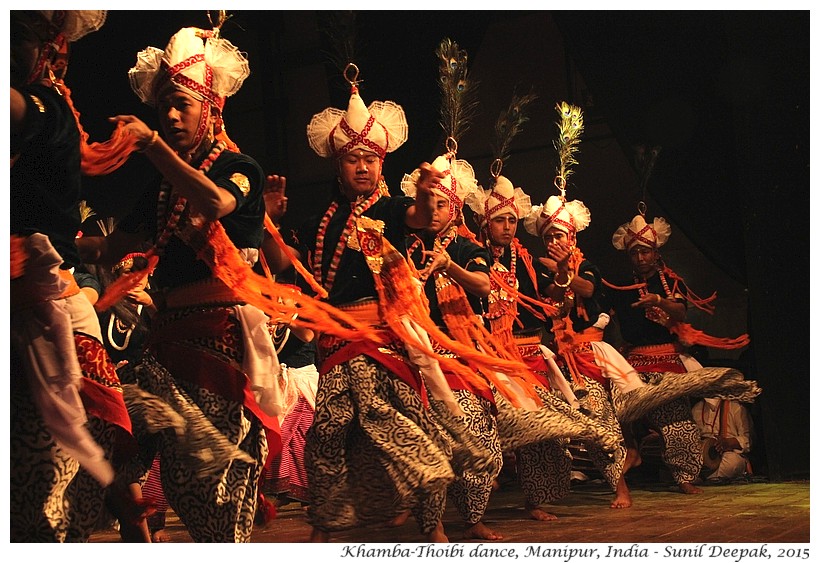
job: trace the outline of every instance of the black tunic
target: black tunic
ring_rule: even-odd
[[[231,213],[220,219],[228,236],[237,248],[259,248],[262,243],[264,210],[263,192],[265,176],[260,166],[250,156],[223,150],[206,175],[220,187],[227,190],[236,198],[237,206]],[[171,236],[152,279],[155,286],[161,288],[172,288],[211,277],[210,267],[196,257],[194,250],[176,236]],[[118,224],[117,229],[127,233],[150,232],[156,238],[164,227],[165,223],[158,225],[157,210],[161,179],[159,175],[142,194],[133,211]],[[245,195],[231,177],[238,173],[247,177],[251,186]]]
[[[349,303],[368,298],[377,298],[377,292],[372,274],[362,253],[348,248],[345,240],[345,245],[328,298],[329,303],[336,305]],[[384,236],[399,252],[404,253],[404,239],[407,233],[405,219],[408,208],[414,204],[414,198],[402,197],[383,197],[376,201],[363,215],[373,219],[384,221]],[[331,261],[351,212],[351,202],[341,195],[335,200],[340,204],[326,227],[322,259],[322,282],[327,278]],[[312,258],[315,252],[317,236],[323,213],[307,220],[299,230],[296,236],[306,268],[312,273]]]
[[[460,236],[455,236],[445,248],[453,262],[470,272],[483,272],[489,274],[490,257],[486,249]],[[429,302],[431,319],[439,326],[444,326],[442,315],[437,298],[434,276],[430,276],[426,281],[424,287],[425,293]],[[434,246],[435,235],[431,233],[420,233],[416,235],[423,243],[418,245],[410,257],[418,270],[425,268],[425,258],[421,251],[426,250],[432,250]],[[484,311],[482,298],[465,291],[469,303],[474,313],[481,315]],[[408,247],[416,240],[415,236],[407,239]]]
[[[12,156],[19,151],[20,155],[11,168],[10,177],[10,221],[11,233],[27,236],[36,233],[45,233],[64,261],[62,268],[67,269],[81,264],[75,240],[81,224],[79,205],[81,197],[80,144],[79,131],[73,114],[64,99],[53,88],[32,84],[20,89],[27,103],[26,121],[22,135],[11,137]]]

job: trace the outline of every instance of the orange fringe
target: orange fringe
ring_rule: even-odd
[[[303,294],[299,291],[256,273],[240,256],[238,250],[228,236],[220,222],[216,221],[207,224],[201,229],[188,225],[179,235],[197,252],[197,257],[209,265],[214,276],[234,291],[242,301],[256,306],[268,315],[275,322],[289,323],[316,331],[329,333],[344,339],[353,340],[369,339],[379,343],[383,341],[375,330],[335,307]],[[153,271],[159,260],[153,247],[145,253],[150,265],[144,270],[123,275],[108,287],[96,305],[97,310],[103,311],[116,303]],[[292,320],[296,313],[299,317]]]
[[[580,265],[584,259],[582,251],[576,245],[572,249],[571,254],[568,261],[569,269],[575,277],[577,276]],[[576,298],[575,301],[576,312],[579,318],[586,320],[590,320],[582,298]]]
[[[501,351],[506,349],[486,329],[480,322],[470,307],[463,289],[458,284],[450,283],[448,288],[437,288],[439,307],[451,336],[442,331],[429,317],[429,305],[422,290],[416,286],[417,271],[412,262],[402,257],[388,241],[383,239],[382,255],[384,263],[377,284],[380,296],[380,302],[385,320],[405,342],[411,341],[398,319],[409,314],[413,320],[423,328],[438,345],[455,355],[458,359],[437,355],[433,356],[443,367],[459,375],[479,389],[488,389],[487,381],[491,381],[502,395],[518,408],[522,406],[518,397],[507,393],[507,386],[498,382],[494,372],[501,372],[518,380],[537,404],[543,404],[532,386],[540,384],[526,365],[516,356]],[[483,350],[476,348],[477,343]]]
[[[612,289],[619,290],[625,290],[623,291],[629,290],[640,289],[646,287],[646,283],[642,282],[630,285],[622,286],[618,286],[609,282],[606,279],[602,278],[602,283],[606,286]]]
[[[214,136],[216,141],[220,141],[224,142],[226,146],[226,150],[233,152],[241,152],[236,144],[233,140],[229,138],[224,128],[223,128],[216,132]]]
[[[501,303],[490,304],[489,315],[490,332],[496,339],[502,348],[511,352],[517,360],[524,361],[519,351],[513,335],[513,325],[515,321],[521,325],[517,318],[516,303],[512,301],[509,305]],[[490,277],[497,280],[499,284],[504,290],[511,289],[496,271],[491,269],[490,272]],[[518,299],[517,293],[513,290],[509,295],[514,295],[514,299]]]
[[[464,346],[453,340],[436,326],[429,314],[429,305],[406,260],[387,239],[382,238],[382,264],[378,273],[374,271],[374,279],[379,298],[379,308],[382,319],[401,341],[409,344],[418,338],[408,333],[400,319],[408,317],[420,326],[437,343],[457,356],[480,359],[482,355],[474,348]],[[457,374],[477,389],[490,391],[486,381],[467,366],[456,359],[440,355],[430,350],[418,348],[424,353],[436,359],[444,369]]]
[[[463,221],[458,225],[457,230],[457,234],[462,237],[480,246],[483,246],[481,242],[477,239],[474,233],[466,226]]]
[[[564,360],[574,383],[581,388],[585,388],[585,384],[583,378],[581,377],[582,371],[578,366],[574,355],[572,351],[577,344],[577,333],[573,330],[571,322],[568,316],[558,318],[554,316],[553,320],[552,330],[555,337],[555,344],[557,348],[557,352]]]
[[[558,308],[551,304],[522,294],[516,289],[508,284],[497,272],[491,270],[490,274],[493,281],[497,282],[499,286],[515,299],[517,304],[522,306],[539,319],[544,320],[548,317],[554,316],[558,314]],[[536,307],[541,310],[536,310]]]
[[[716,292],[707,298],[701,298],[687,287],[684,297],[687,301],[696,307],[710,314],[714,313],[715,308],[712,303],[717,297]],[[679,293],[680,284],[684,280],[668,267],[664,265],[662,272],[669,278],[673,280],[672,293]],[[624,291],[645,288],[647,283],[643,282],[624,286],[617,286],[602,278],[603,284],[612,289]]]
[[[677,322],[667,327],[670,332],[676,335],[684,346],[700,345],[712,348],[730,350],[742,348],[750,344],[750,337],[745,333],[735,338],[721,337],[714,337],[694,328],[689,323]],[[716,309],[712,303],[716,298],[716,292],[707,298],[701,298],[688,288],[684,296],[688,302],[710,314]],[[683,283],[683,279],[668,267],[664,265],[662,271],[667,277],[673,280],[672,294],[679,293],[679,284]],[[627,290],[640,289],[646,287],[646,282],[625,286],[616,286],[603,279],[606,286],[616,290]]]
[[[286,244],[279,231],[267,214],[265,214],[264,221],[264,227],[289,260],[297,272],[301,275],[320,298],[324,299],[328,297],[327,291],[315,279],[312,274],[308,271],[297,257],[293,253],[290,247]]]
[[[696,307],[710,314],[714,313],[715,307],[713,303],[717,296],[715,291],[709,298],[702,298],[689,289],[687,285],[687,290],[685,294],[685,298]],[[673,294],[679,292],[679,283],[683,283],[683,279],[666,265],[664,265],[662,270],[665,275],[674,281],[672,290]]]
[[[254,305],[266,313],[274,323],[287,323],[334,335],[342,339],[353,340],[369,339],[378,343],[384,343],[376,330],[333,306],[301,293],[258,274],[240,257],[238,250],[230,239],[219,221],[208,222],[202,229],[187,227],[181,234],[184,240],[197,251],[197,257],[207,263],[211,268],[213,275],[235,291],[244,302]],[[298,312],[298,317],[291,322],[293,315]]]
[[[532,280],[536,293],[538,292],[537,285],[537,276],[533,266],[533,257],[517,238],[513,238],[511,245],[516,251],[517,256],[520,257],[527,271],[529,278]]]
[[[495,377],[495,372],[500,371],[512,378],[516,378],[529,397],[540,405],[541,401],[535,389],[539,382],[524,363],[515,344],[511,347],[507,347],[485,328],[472,310],[463,288],[445,275],[438,274],[436,280],[437,299],[444,321],[451,336],[464,347],[471,348],[477,346],[483,354],[484,360],[479,364],[467,359],[486,378],[517,407],[522,406],[517,398],[504,393],[506,386]],[[487,370],[488,359],[509,362],[507,369],[493,369],[491,364]],[[446,283],[440,283],[443,278]]]
[[[723,349],[729,350],[742,348],[751,343],[748,334],[743,334],[736,338],[720,337],[711,336],[699,330],[695,329],[688,323],[676,323],[669,327],[670,331],[678,336],[681,343],[686,346],[701,345],[712,348]]]
[[[508,314],[502,314],[498,316],[490,319],[490,331],[499,344],[502,348],[511,352],[517,360],[524,361],[521,355],[513,335],[513,323],[516,319],[514,315]]]
[[[508,284],[499,273],[491,269],[490,274],[491,279],[509,295],[514,299],[516,306],[521,306],[538,319],[544,321],[549,317],[557,315],[558,310],[555,306],[540,299],[521,294],[516,288]],[[502,334],[499,340],[503,341],[505,349],[510,349],[509,344],[515,341],[512,337],[512,331],[513,321],[517,322],[519,326],[524,326],[517,320],[515,311],[511,318],[507,319],[511,315],[503,314],[501,318],[490,319],[491,331],[493,335]],[[517,255],[521,259],[537,293],[537,276],[534,269],[532,256],[517,238],[513,238],[511,245],[515,250]],[[482,229],[483,242],[479,241],[478,244],[490,249],[487,242],[486,231]]]
[[[123,165],[133,152],[137,150],[137,139],[126,130],[124,123],[118,122],[109,140],[102,142],[87,143],[89,136],[84,130],[80,121],[80,114],[76,109],[71,98],[70,88],[61,81],[57,81],[56,85],[65,99],[75,118],[80,135],[81,173],[87,176],[98,176],[110,174]]]

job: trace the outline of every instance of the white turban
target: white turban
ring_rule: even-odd
[[[612,239],[612,243],[615,248],[619,250],[628,250],[637,245],[641,245],[656,249],[666,243],[671,233],[671,228],[667,221],[661,217],[656,217],[652,224],[647,223],[643,215],[636,215],[631,222],[621,225],[614,233]]]
[[[534,206],[525,221],[525,227],[530,234],[540,237],[550,228],[554,227],[565,232],[574,239],[576,233],[586,228],[590,222],[590,213],[587,207],[579,200],[565,202],[560,196],[550,196],[544,205]]]
[[[107,10],[68,10],[64,11],[46,10],[41,10],[40,13],[45,20],[59,27],[60,32],[68,42],[75,42],[89,33],[96,31],[104,24],[107,16]]]
[[[465,160],[448,158],[448,153],[437,158],[432,162],[432,167],[446,176],[432,187],[433,191],[449,200],[450,204],[450,210],[449,217],[451,221],[460,214],[466,200],[474,198],[482,191],[476,179],[473,167]],[[416,169],[410,174],[405,174],[401,182],[401,188],[404,194],[414,198],[416,194],[416,183],[420,175],[420,169]]]
[[[511,181],[504,176],[498,175],[492,189],[479,191],[472,197],[464,201],[474,211],[481,227],[485,225],[494,218],[506,213],[511,213],[518,219],[525,217],[530,213],[532,207],[530,197],[519,187],[514,187]]]
[[[328,108],[314,115],[307,127],[307,135],[310,146],[319,156],[338,158],[355,150],[362,150],[375,153],[383,159],[387,152],[391,152],[397,149],[408,139],[408,127],[403,108],[392,101],[377,101],[366,107],[354,83],[352,88],[347,110],[343,111],[336,108]]]
[[[189,27],[180,30],[170,39],[164,51],[151,46],[138,53],[136,65],[129,70],[129,79],[132,89],[142,101],[150,106],[155,106],[158,96],[167,85],[172,85],[189,93],[197,99],[205,101],[221,110],[224,106],[225,99],[238,91],[250,72],[247,57],[226,39],[214,36],[215,32]]]

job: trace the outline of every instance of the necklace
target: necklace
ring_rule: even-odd
[[[116,350],[121,351],[127,350],[133,333],[134,325],[126,326],[116,315],[112,313],[109,320],[107,333],[109,345]],[[114,338],[113,329],[116,326],[118,334],[125,334],[125,338],[122,345],[117,344]],[[138,317],[140,316],[143,306],[141,304],[137,306],[136,312]]]
[[[488,312],[484,314],[485,318],[493,321],[507,315],[513,318],[518,314],[514,295],[510,294],[508,290],[500,284],[496,276],[500,277],[504,284],[516,291],[518,290],[518,281],[516,277],[516,268],[517,256],[515,246],[510,246],[511,261],[509,270],[502,262],[505,246],[489,245],[492,251],[493,261],[491,268],[494,275],[490,275],[491,290],[488,299]]]
[[[515,245],[510,245],[510,265],[508,275],[504,277],[510,286],[516,287],[517,283],[516,273],[517,263],[517,251]],[[498,247],[493,245],[492,247],[494,262],[500,264],[503,257],[505,248],[504,246]]]
[[[381,197],[379,190],[375,190],[367,199],[358,198],[356,204],[346,222],[331,259],[326,278],[322,284],[329,294],[333,285],[342,255],[347,246],[347,242],[359,217]],[[316,238],[316,243],[312,266],[314,278],[321,283],[322,279],[322,263],[327,229],[331,219],[339,207],[338,201],[334,201],[325,213],[320,223]]]
[[[658,306],[651,306],[645,310],[645,317],[651,321],[666,327],[668,327],[670,323],[670,318],[668,314]],[[657,271],[658,275],[667,298],[671,298],[671,293],[665,276],[662,271]],[[647,287],[644,280],[639,279],[637,275],[633,277],[637,285],[643,283],[644,285],[638,289],[639,296],[643,297],[648,294]]]
[[[161,255],[175,230],[187,205],[187,199],[177,194],[173,205],[169,213],[168,206],[173,186],[164,178],[159,189],[157,212],[157,225],[165,223],[163,230],[156,239],[155,248],[157,255]],[[221,141],[216,143],[200,165],[198,170],[205,174],[210,170],[222,151],[226,148],[226,144]]]
[[[118,332],[121,333],[125,333],[128,331],[133,329],[133,325],[127,325],[124,323],[117,316],[116,321],[116,327]]]

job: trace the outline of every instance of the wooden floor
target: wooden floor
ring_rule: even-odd
[[[663,480],[630,481],[634,503],[630,509],[609,509],[612,492],[598,480],[575,485],[569,495],[549,508],[559,519],[548,523],[530,520],[522,509],[523,496],[515,482],[507,481],[492,496],[484,521],[493,529],[504,536],[503,542],[560,544],[591,543],[623,544],[666,543],[733,543],[774,544],[810,542],[810,489],[808,481],[773,483],[757,477],[749,482],[704,486],[702,495],[684,495],[673,485]],[[252,543],[304,543],[311,533],[303,510],[296,502],[279,508],[277,518],[253,531]],[[334,533],[331,538],[332,543],[425,543],[411,518],[403,526],[396,528],[380,526]],[[465,557],[474,544],[483,543],[486,547],[490,542],[475,540],[465,541],[462,537],[463,527],[454,508],[448,507],[444,523],[450,542],[465,543]],[[190,536],[174,514],[169,512],[167,530],[173,543],[191,542]],[[119,536],[114,530],[92,535],[91,542],[119,542]]]

